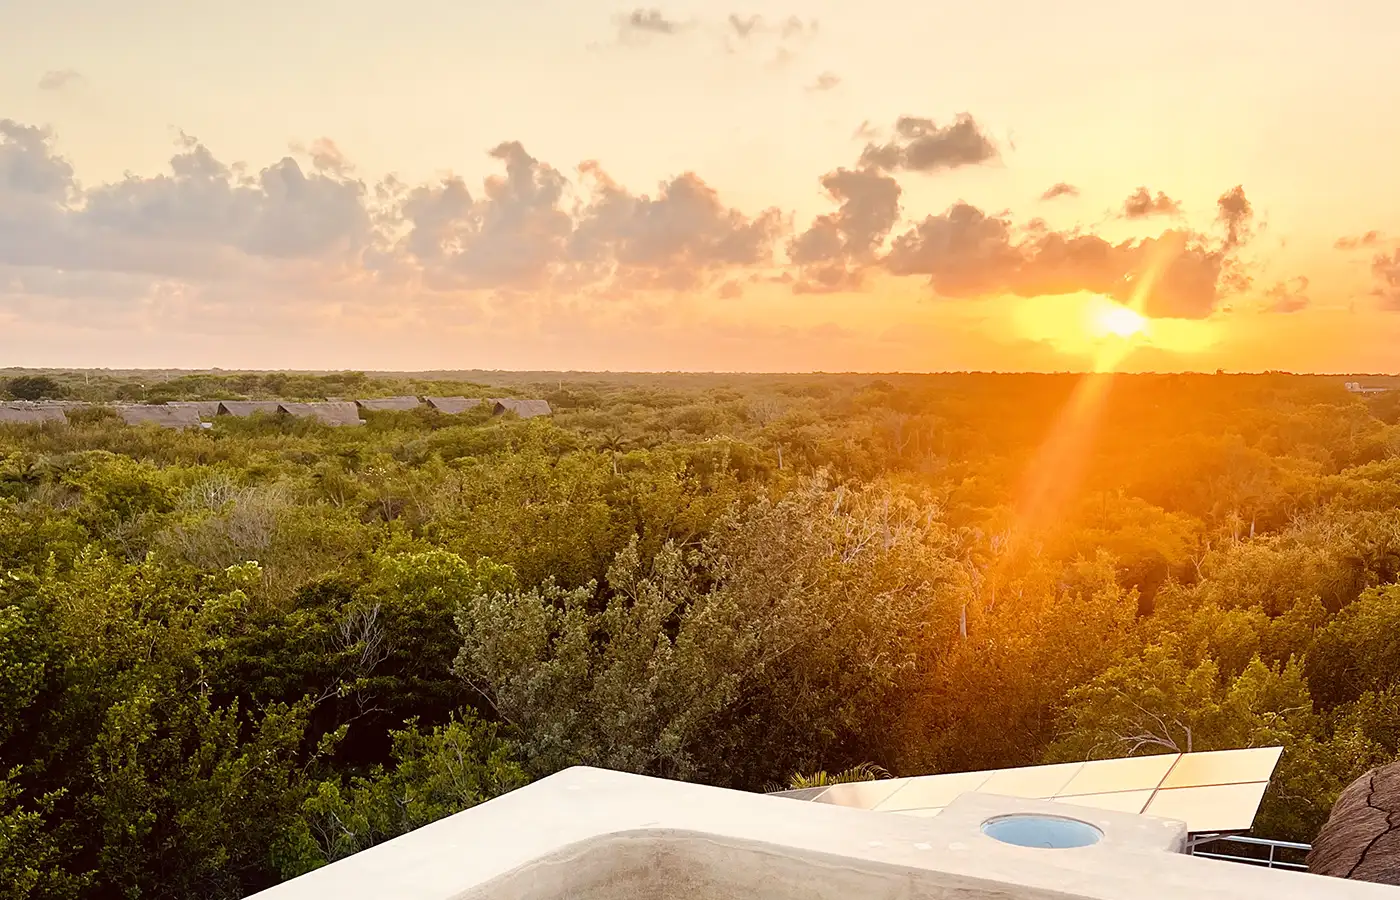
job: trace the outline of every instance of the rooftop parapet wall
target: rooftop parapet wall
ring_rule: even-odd
[[[790,800],[587,768],[573,768],[256,895],[259,900],[563,900],[713,900],[741,897],[757,900],[1250,900],[1354,900],[1396,897],[1389,887],[1239,865],[1182,855],[1185,825],[1170,820],[989,795],[965,794],[934,818],[915,818]],[[983,833],[981,824],[1011,813],[1071,816],[1100,831],[1097,844],[1069,849],[1030,848],[1002,843]]]

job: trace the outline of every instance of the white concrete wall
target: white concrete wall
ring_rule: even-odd
[[[256,895],[261,900],[715,900],[1163,900],[1337,900],[1400,897],[1392,888],[1190,857],[1176,852],[1184,838],[1184,825],[1166,820],[985,795],[966,794],[935,818],[917,818],[809,803],[577,767]],[[1104,839],[1090,847],[1054,850],[1006,846],[981,833],[981,822],[1014,810],[1075,817],[1100,828]]]

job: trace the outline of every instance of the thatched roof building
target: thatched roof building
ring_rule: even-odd
[[[129,425],[138,426],[151,424],[167,428],[198,428],[202,425],[198,413],[193,409],[163,405],[135,405],[114,407],[117,414]]]
[[[212,418],[219,414],[221,402],[216,400],[208,401],[168,401],[165,405],[172,407],[193,409],[200,418]]]
[[[353,401],[361,409],[371,411],[407,411],[419,408],[422,404],[418,397],[408,396],[400,397],[376,398]]]
[[[1400,762],[1370,770],[1341,793],[1307,858],[1308,869],[1313,873],[1400,886]]]
[[[552,415],[552,410],[547,401],[540,399],[490,398],[484,401],[493,407],[493,415],[497,415],[512,411],[522,418],[528,418],[545,415]]]
[[[275,400],[241,401],[224,400],[219,402],[217,415],[229,415],[239,417],[246,417],[261,413],[271,415],[279,414],[281,403]]]
[[[453,397],[426,397],[425,401],[432,408],[444,414],[453,415],[462,413],[480,406],[484,402],[478,399],[457,396]]]
[[[0,424],[43,424],[48,423],[67,424],[67,419],[62,409],[55,407],[43,407],[39,406],[23,407],[5,405],[0,408]]]
[[[279,404],[280,411],[294,417],[313,419],[327,425],[337,426],[350,425],[357,426],[363,424],[359,416],[359,410],[355,403],[350,401],[324,401],[322,402],[283,402]]]

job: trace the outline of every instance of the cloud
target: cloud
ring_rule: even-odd
[[[1112,243],[1096,235],[1049,230],[1039,219],[1018,230],[1006,216],[992,215],[961,201],[940,215],[928,216],[895,239],[883,265],[893,274],[902,276],[925,275],[936,295],[949,298],[972,298],[1009,294],[1031,297],[1093,292],[1127,302],[1143,289],[1142,310],[1153,317],[1204,318],[1213,313],[1222,295],[1235,287],[1228,276],[1229,253],[1224,245],[1213,245],[1201,235],[1172,229],[1158,237]]]
[[[605,269],[621,287],[685,289],[700,287],[719,274],[735,268],[748,268],[771,264],[774,246],[783,229],[782,212],[773,208],[751,217],[722,203],[717,192],[694,173],[684,173],[662,184],[655,198],[633,194],[612,180],[597,163],[589,162],[580,168],[594,183],[593,197],[579,209],[567,253],[594,278]]]
[[[1306,277],[1300,276],[1287,281],[1280,281],[1265,293],[1266,302],[1264,311],[1272,313],[1294,313],[1307,308],[1311,302],[1306,292],[1310,282]]]
[[[1226,192],[1218,202],[1223,239],[1175,228],[1153,238],[1114,243],[1092,233],[1057,231],[1038,219],[1017,226],[1010,217],[962,202],[899,229],[903,192],[894,172],[872,164],[835,168],[819,180],[833,208],[794,232],[788,215],[775,207],[752,212],[735,208],[696,172],[682,172],[641,193],[617,182],[597,162],[585,162],[573,178],[511,141],[499,142],[488,154],[498,172],[475,184],[454,174],[414,185],[389,176],[368,184],[335,142],[322,138],[261,169],[231,163],[193,137],[182,137],[165,171],[83,188],[45,130],[0,120],[0,270],[63,273],[60,282],[95,298],[94,273],[114,274],[132,303],[158,296],[168,305],[198,296],[225,315],[244,297],[334,296],[337,309],[365,308],[374,302],[420,310],[436,304],[491,302],[500,310],[656,291],[695,291],[729,298],[743,284],[787,284],[797,293],[858,291],[874,273],[924,278],[938,297],[1045,296],[1090,291],[1126,300],[1156,272],[1143,302],[1151,316],[1208,317],[1226,295],[1248,283],[1233,252],[1247,235],[1252,210],[1241,189]],[[931,132],[905,127],[891,140],[901,168],[917,172],[942,152],[942,166],[962,157],[938,149],[953,126],[938,130],[931,149],[920,144]],[[1400,258],[1382,257],[1374,269],[1395,305],[1400,305]]]
[[[1178,202],[1160,191],[1154,197],[1145,186],[1141,186],[1123,202],[1121,214],[1126,219],[1140,219],[1158,215],[1175,216],[1180,215],[1181,208]]]
[[[777,21],[771,21],[760,15],[749,15],[730,14],[724,25],[730,34],[741,40],[748,40],[771,35],[784,42],[806,42],[815,37],[819,30],[819,24],[816,19],[806,20],[794,14]]]
[[[638,33],[658,35],[674,35],[689,27],[684,23],[668,18],[658,8],[637,8],[619,18],[619,27],[625,33]]]
[[[437,185],[418,187],[409,193],[400,211],[408,232],[402,245],[423,268],[426,281],[434,287],[467,289],[536,288],[545,284],[553,268],[565,259],[573,225],[570,215],[560,207],[568,181],[561,173],[531,156],[519,142],[503,142],[490,151],[490,157],[505,164],[506,175],[487,178],[480,199],[473,199],[462,180],[450,177]]]
[[[893,177],[871,168],[853,169],[839,168],[821,178],[821,182],[829,197],[840,205],[836,212],[819,216],[808,229],[795,237],[788,247],[789,257],[800,273],[793,287],[799,294],[855,289],[862,285],[866,271],[877,263],[880,249],[899,217],[901,189]]]
[[[932,119],[902,115],[895,123],[893,139],[883,144],[869,143],[860,157],[860,165],[887,171],[930,172],[990,162],[999,156],[995,145],[970,114],[963,113],[951,124],[940,128]]]
[[[1040,200],[1047,201],[1066,196],[1072,197],[1076,197],[1080,195],[1080,190],[1074,185],[1064,182],[1060,182],[1053,185],[1042,194]]]
[[[1383,240],[1383,235],[1378,230],[1370,230],[1361,235],[1353,236],[1345,236],[1337,239],[1334,244],[1335,249],[1346,251],[1373,247],[1378,245]]]
[[[66,88],[80,86],[85,80],[84,76],[76,70],[70,68],[59,70],[51,70],[44,73],[38,81],[38,89],[45,91],[60,91]]]
[[[1392,311],[1400,312],[1400,248],[1389,254],[1381,253],[1373,257],[1372,271],[1379,284],[1375,292],[1380,297],[1382,308]]]
[[[811,92],[824,92],[832,90],[839,86],[842,80],[840,76],[834,73],[828,71],[820,74],[812,84],[807,87],[807,90]]]
[[[1250,225],[1253,215],[1253,207],[1246,197],[1242,186],[1237,185],[1221,195],[1217,201],[1218,214],[1217,221],[1226,225],[1227,233],[1225,245],[1226,249],[1232,249],[1248,241],[1251,236]]]

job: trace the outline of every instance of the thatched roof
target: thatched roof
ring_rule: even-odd
[[[1400,763],[1392,763],[1372,770],[1354,782],[1340,794],[1307,859],[1308,869],[1313,873],[1400,886]]]
[[[67,419],[62,409],[55,407],[12,407],[8,405],[0,408],[0,424],[42,424],[51,422],[62,424],[67,424]]]
[[[212,400],[210,401],[168,401],[165,405],[172,407],[193,409],[202,418],[211,418],[219,414],[220,401]]]
[[[416,409],[422,405],[419,398],[411,396],[379,398],[354,401],[360,409],[374,411],[404,411]]]
[[[171,406],[163,405],[135,405],[114,407],[117,414],[129,425],[142,425],[151,424],[168,428],[200,428],[201,422],[198,413],[193,409]]]
[[[444,414],[455,415],[479,407],[483,401],[459,396],[454,397],[428,397],[424,398],[427,404],[434,409]]]
[[[219,402],[218,415],[230,415],[238,417],[247,417],[259,413],[274,415],[278,413],[281,405],[278,401],[273,400],[261,401],[237,401],[228,400]]]
[[[547,401],[539,399],[491,398],[484,401],[493,407],[493,414],[501,414],[507,412],[513,412],[522,418],[529,418],[544,415],[552,415],[552,410]]]
[[[359,410],[355,403],[350,401],[324,401],[322,402],[281,402],[278,407],[284,412],[294,417],[314,419],[328,425],[338,426],[345,425],[359,425],[363,424],[359,416]]]

